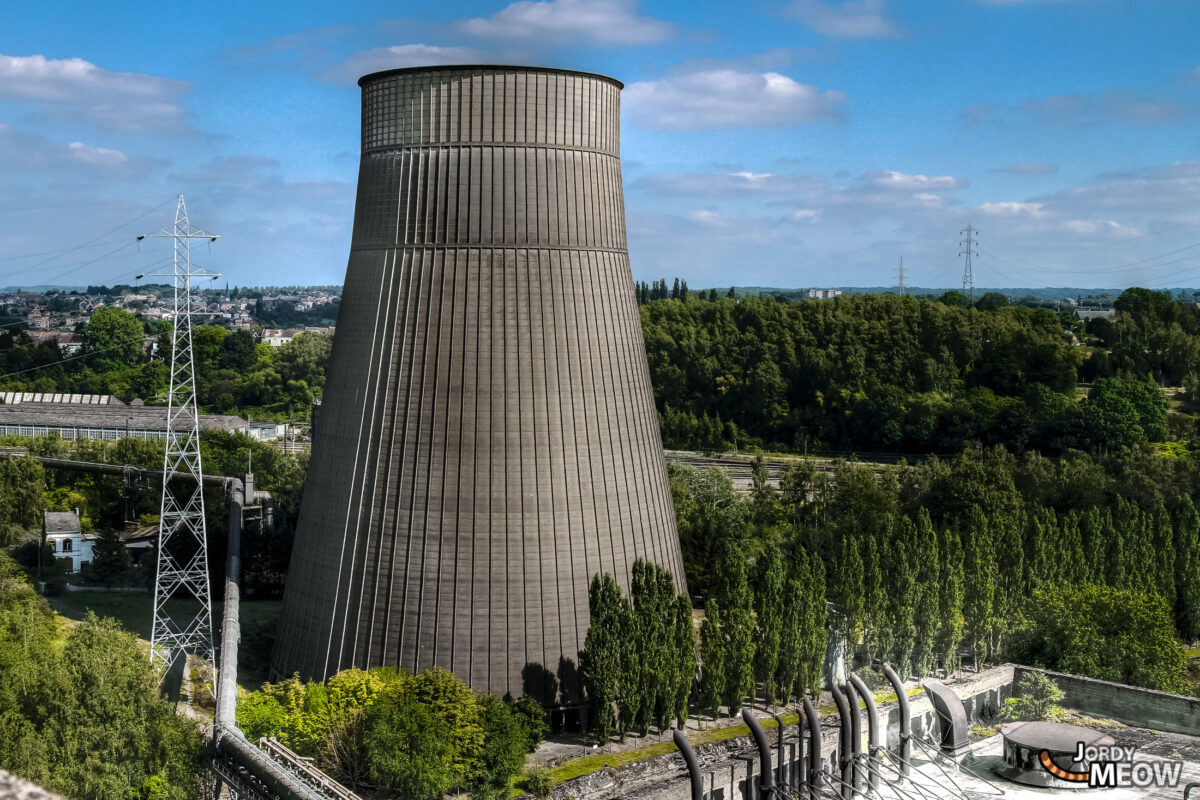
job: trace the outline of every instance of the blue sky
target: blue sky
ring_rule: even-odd
[[[223,235],[196,260],[239,284],[341,283],[348,252],[358,158],[358,76],[382,68],[447,63],[537,64],[602,72],[623,80],[623,159],[631,262],[636,280],[683,276],[693,288],[716,285],[828,286],[893,284],[901,256],[909,285],[952,286],[960,281],[959,230],[969,223],[980,229],[977,286],[1200,286],[1200,5],[1192,0],[851,0],[750,0],[745,4],[574,0],[409,4],[366,2],[324,4],[212,1],[184,12],[159,3],[41,2],[35,11],[0,10],[0,285],[121,283],[170,256],[164,243],[133,245],[133,237],[169,223],[175,194],[185,194],[193,222]]]

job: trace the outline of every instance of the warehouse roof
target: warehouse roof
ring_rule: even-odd
[[[130,405],[83,405],[39,402],[10,405],[0,405],[0,425],[41,426],[59,428],[96,428],[144,431],[165,431],[167,408]],[[238,416],[228,415],[200,415],[200,428],[206,430],[247,430],[247,422]]]

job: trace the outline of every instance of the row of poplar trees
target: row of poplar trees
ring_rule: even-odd
[[[645,734],[652,723],[662,731],[675,719],[681,727],[688,716],[688,704],[696,672],[695,636],[690,601],[686,594],[677,593],[671,573],[658,565],[639,559],[633,564],[629,595],[625,594],[615,578],[607,572],[594,577],[589,590],[590,626],[580,658],[581,673],[593,712],[592,727],[604,742],[615,732],[623,739],[631,728]]]
[[[827,644],[825,570],[821,560],[803,548],[797,548],[786,557],[780,547],[769,547],[759,556],[751,570],[741,548],[731,540],[723,542],[700,631],[701,683],[706,707],[716,716],[722,705],[732,714],[761,687],[763,700],[773,705],[799,698],[809,691],[816,697],[820,689],[822,667]]]
[[[959,667],[960,646],[971,652],[976,667],[1004,656],[1007,641],[1020,627],[1025,604],[1035,591],[1049,586],[1094,584],[1159,595],[1172,612],[1177,632],[1188,642],[1200,634],[1200,517],[1190,497],[1182,496],[1172,514],[1160,505],[1147,510],[1121,497],[1111,505],[1057,513],[1051,507],[1035,506],[989,517],[978,505],[970,506],[963,521],[937,534],[924,507],[915,516],[884,514],[874,528],[845,533],[834,547],[834,601],[844,613],[836,620],[848,642],[860,643],[866,664],[877,658],[896,664],[902,675],[925,675],[940,665],[950,672]]]

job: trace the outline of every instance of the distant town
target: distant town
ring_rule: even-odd
[[[164,284],[91,286],[84,289],[6,289],[0,296],[0,330],[25,324],[26,332],[35,343],[54,342],[68,355],[81,351],[84,343],[83,331],[95,310],[111,306],[122,308],[147,323],[146,353],[152,356],[157,345],[157,323],[170,320],[173,295],[171,286]],[[333,333],[342,287],[226,288],[200,292],[204,305],[203,322],[233,330],[252,331],[257,342],[280,348],[300,332]]]

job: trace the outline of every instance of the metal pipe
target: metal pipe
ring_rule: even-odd
[[[689,773],[691,785],[691,800],[703,800],[703,778],[695,751],[682,730],[677,728],[672,731],[674,742],[681,752]]]
[[[216,726],[214,730],[215,735],[219,737],[218,752],[235,762],[277,796],[286,800],[327,800],[323,794],[303,783],[296,777],[276,764],[267,754],[248,741],[239,729]]]
[[[911,721],[911,713],[908,697],[901,680],[892,667],[886,663],[882,663],[882,670],[894,689],[899,704],[900,720],[899,744],[900,748],[901,772],[906,778],[910,773],[910,764],[912,752]]]
[[[842,793],[844,800],[850,800],[852,796],[853,762],[850,755],[851,747],[851,734],[849,705],[843,689],[834,681],[830,686],[831,693],[839,714],[839,741],[838,758],[841,774]]]
[[[744,706],[742,710],[742,716],[750,729],[759,753],[760,765],[760,798],[771,798],[774,793],[774,785],[772,763],[769,743],[762,725],[754,715],[750,707]]]
[[[880,744],[877,707],[873,694],[860,677],[853,673],[849,675],[849,680],[863,700],[866,706],[868,729],[868,757],[877,759]],[[877,790],[879,783],[879,777],[878,773],[872,773],[868,777],[870,787],[872,791]]]
[[[820,791],[823,783],[822,778],[821,747],[821,729],[818,715],[814,705],[808,697],[804,696],[802,700],[802,706],[809,733],[808,758],[808,781],[810,797],[816,798]]]
[[[163,474],[161,471],[149,470],[130,465],[119,465],[42,456],[21,451],[7,450],[0,450],[0,458],[8,459],[22,457],[31,457],[48,467],[68,469],[85,472],[123,476],[131,470],[143,477],[161,480]],[[227,486],[229,481],[239,479],[210,475],[202,475],[202,482],[207,485],[216,485]]]
[[[771,716],[777,724],[778,772],[776,779],[777,784],[783,786],[790,784],[785,771],[784,730],[784,725],[782,719],[778,713],[772,713]]]
[[[242,481],[235,478],[228,483],[228,528],[219,676],[217,686],[215,721],[218,725],[234,728],[237,694],[237,675],[238,647],[240,640],[239,603],[240,599],[241,537],[242,509],[244,487]]]
[[[851,682],[847,681],[842,687],[846,695],[850,714],[851,740],[850,756],[852,763],[852,783],[856,793],[860,793],[864,782],[860,760],[862,753],[862,738],[859,702],[856,690]]]

